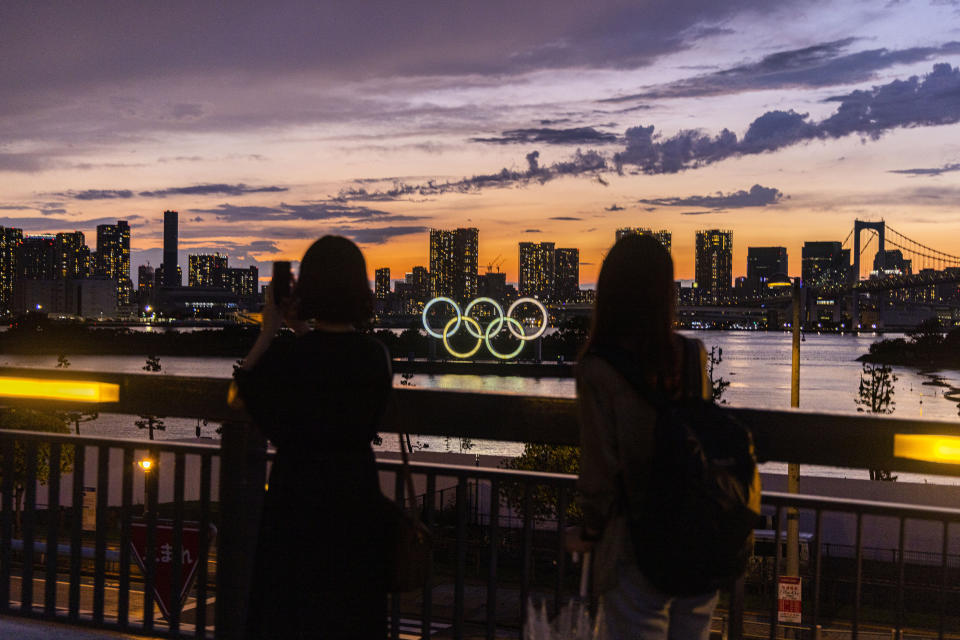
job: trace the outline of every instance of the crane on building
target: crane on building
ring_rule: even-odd
[[[491,262],[487,264],[487,273],[492,273],[495,267],[498,274],[500,271],[500,267],[504,260],[502,254],[498,254],[498,256],[491,261]]]

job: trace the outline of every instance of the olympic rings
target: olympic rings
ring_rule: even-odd
[[[449,354],[460,359],[469,358],[476,354],[482,344],[486,345],[491,354],[500,359],[508,359],[516,357],[522,350],[525,342],[541,337],[546,330],[549,320],[549,312],[539,300],[529,297],[521,298],[513,302],[505,314],[499,302],[487,297],[480,297],[473,300],[461,311],[459,305],[453,300],[447,297],[437,297],[428,301],[422,312],[422,323],[429,336],[442,340]],[[522,323],[511,315],[521,304],[532,304],[537,307],[543,319],[542,324],[536,332],[527,337]],[[438,333],[431,328],[428,321],[428,311],[437,302],[444,302],[452,307],[456,315],[447,321],[442,332]],[[448,340],[459,330],[461,323],[465,325],[468,333],[477,340],[477,344],[469,351],[459,352],[451,348]],[[509,333],[521,342],[513,352],[506,354],[497,351],[492,345],[491,339],[498,335],[502,330],[505,324]],[[492,304],[498,316],[483,331],[478,321],[469,316],[472,308],[481,303]]]
[[[549,322],[549,315],[545,306],[534,298],[526,297],[517,299],[510,307],[507,313],[507,317],[511,317],[514,310],[520,305],[526,303],[531,303],[538,307],[543,317],[543,321],[538,331],[530,336],[526,336],[520,325],[520,332],[515,332],[512,326],[508,324],[508,331],[520,340],[526,341],[536,339],[543,335]]]
[[[497,351],[490,342],[490,338],[500,332],[505,321],[509,327],[512,322],[518,329],[522,331],[522,325],[515,319],[511,317],[500,317],[488,326],[484,337],[487,348],[491,354],[500,359],[506,360],[516,357],[523,349],[525,341],[519,341],[517,348],[512,352],[508,354],[503,354]],[[497,325],[496,331],[492,331],[495,324]]]
[[[423,325],[429,335],[437,339],[445,339],[445,334],[439,334],[433,331],[430,327],[427,320],[427,314],[431,306],[438,302],[445,302],[452,306],[455,311],[457,316],[456,321],[456,326],[453,330],[453,334],[459,329],[461,318],[461,313],[458,304],[452,299],[445,297],[436,297],[427,302],[422,313],[422,319]]]
[[[463,311],[463,316],[465,317],[469,316],[471,309],[476,305],[484,302],[493,305],[497,312],[501,322],[500,327],[494,334],[495,336],[502,327],[502,322],[504,315],[502,307],[494,300],[488,297],[479,297],[469,302]],[[480,333],[474,334],[468,323],[466,327],[469,333],[474,337],[479,338],[483,338],[484,334]]]
[[[448,336],[451,325],[455,322],[459,323],[459,317],[457,318],[452,318],[446,325],[444,329],[443,338],[444,345],[450,354],[455,357],[464,359],[469,358],[475,354],[479,349],[483,342],[483,338],[478,336],[476,345],[469,352],[457,352],[450,347],[448,340]],[[471,323],[475,326],[478,333],[480,332],[480,327],[476,320],[465,315],[462,320],[469,325]]]

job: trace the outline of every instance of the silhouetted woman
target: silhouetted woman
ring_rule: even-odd
[[[260,336],[237,374],[237,386],[244,405],[277,451],[270,476],[261,523],[247,630],[248,638],[379,638],[386,635],[386,596],[379,483],[371,446],[391,388],[391,365],[383,344],[356,329],[372,317],[372,301],[364,258],[355,244],[342,237],[324,236],[305,252],[291,300],[279,307],[267,299]],[[278,339],[277,332],[284,320],[296,336]]]
[[[638,365],[651,388],[659,388],[674,397],[687,394],[709,396],[709,384],[704,374],[705,352],[700,341],[686,339],[673,331],[676,292],[671,257],[659,241],[649,235],[627,235],[617,242],[604,260],[598,280],[592,329],[587,348],[578,365],[577,388],[581,428],[581,465],[579,481],[584,515],[584,527],[568,532],[568,549],[593,552],[594,589],[599,595],[610,639],[708,639],[710,619],[718,598],[716,591],[693,597],[676,598],[655,589],[638,569],[625,512],[641,503],[644,474],[650,469],[654,448],[655,408],[640,397],[631,384],[605,359],[591,353],[591,349],[618,349]]]

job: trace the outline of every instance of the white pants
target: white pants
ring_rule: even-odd
[[[656,590],[635,566],[618,567],[619,579],[616,587],[602,594],[600,598],[607,640],[709,640],[711,619],[718,600],[718,592],[689,597],[671,597]]]

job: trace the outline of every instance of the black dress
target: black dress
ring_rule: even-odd
[[[237,382],[246,407],[262,431],[277,449],[261,520],[247,628],[248,638],[384,638],[386,633],[386,590],[384,576],[384,532],[380,509],[380,490],[371,443],[390,394],[392,374],[386,350],[378,340],[363,334],[313,331],[295,339],[275,341],[253,368],[238,375]]]

